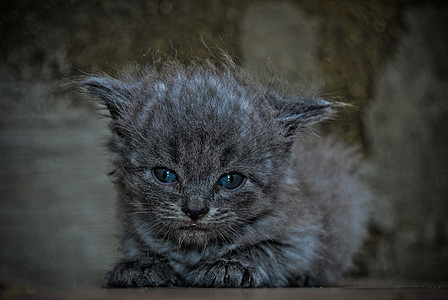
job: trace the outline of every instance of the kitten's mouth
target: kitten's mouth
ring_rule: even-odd
[[[191,223],[187,226],[182,226],[181,228],[182,230],[197,231],[206,231],[206,230],[202,225],[195,222],[189,222]]]
[[[179,240],[180,240],[182,244],[188,244],[192,245],[196,244],[197,245],[201,245],[208,240],[209,240],[210,236],[210,231],[202,225],[197,223],[198,222],[190,222],[190,223],[180,227],[178,232],[179,236]]]

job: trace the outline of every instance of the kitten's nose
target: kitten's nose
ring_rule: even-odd
[[[203,217],[209,210],[207,207],[203,207],[201,208],[184,206],[183,208],[182,206],[182,211],[188,216],[189,216],[191,220],[195,221]]]

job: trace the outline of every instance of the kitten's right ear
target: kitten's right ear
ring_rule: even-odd
[[[115,119],[124,114],[127,110],[130,104],[130,101],[132,97],[132,92],[130,87],[125,83],[110,77],[87,77],[75,83],[80,93],[106,106],[112,117]]]

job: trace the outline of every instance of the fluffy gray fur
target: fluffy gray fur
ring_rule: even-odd
[[[266,87],[246,75],[229,58],[216,63],[209,60],[192,62],[187,66],[173,59],[148,68],[137,75],[118,80],[108,77],[86,77],[77,84],[83,93],[105,105],[110,110],[112,135],[109,146],[113,154],[119,209],[123,235],[122,250],[124,257],[106,276],[106,287],[174,286],[223,287],[262,287],[319,286],[331,283],[350,265],[352,255],[359,247],[365,232],[366,191],[354,173],[357,161],[354,151],[332,140],[308,138],[303,132],[309,125],[328,118],[338,105],[315,97],[292,96],[283,93],[281,87]],[[237,172],[247,178],[238,190],[226,191],[218,186],[219,177],[230,172]],[[154,179],[151,169],[163,167],[174,171],[178,177],[176,184],[162,185]],[[195,221],[182,210],[186,207],[206,208],[207,213]]]

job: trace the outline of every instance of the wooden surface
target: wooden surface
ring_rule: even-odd
[[[361,299],[365,300],[376,299],[448,299],[448,290],[443,288],[415,289],[361,289],[357,288],[353,289],[339,288],[299,288],[277,289],[209,289],[175,288],[171,289],[167,288],[160,289],[156,288],[150,288],[146,289],[123,289],[69,292],[39,293],[25,293],[21,292],[11,293],[4,293],[0,299],[51,299],[89,299],[96,300],[109,299],[107,300],[124,299],[134,300],[143,299],[147,300],[154,299],[189,299],[193,300],[208,299],[240,299],[244,300],[255,299],[275,299],[277,300],[288,299]]]
[[[51,300],[56,299],[119,300],[117,299],[136,300],[143,299],[147,300],[158,299],[156,300],[223,299],[249,300],[254,299],[273,299],[277,300],[296,299],[360,299],[364,300],[377,299],[392,299],[396,300],[417,299],[448,299],[448,282],[428,281],[404,281],[377,279],[343,279],[338,287],[322,288],[286,288],[270,289],[266,288],[256,289],[212,289],[190,288],[153,288],[119,289],[86,288],[67,291],[55,291],[45,290],[33,291],[27,290],[22,286],[12,282],[1,282],[0,295],[0,300],[28,299],[33,300],[47,299]]]

